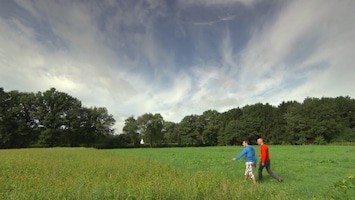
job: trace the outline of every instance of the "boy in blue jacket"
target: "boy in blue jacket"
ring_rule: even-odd
[[[253,147],[249,145],[249,141],[247,140],[243,140],[243,144],[242,144],[244,147],[242,152],[237,156],[232,159],[233,160],[238,160],[244,156],[245,156],[246,167],[245,172],[245,177],[244,181],[246,181],[249,176],[252,180],[254,184],[256,184],[256,180],[254,175],[253,172],[253,166],[255,169],[257,163],[255,151]]]

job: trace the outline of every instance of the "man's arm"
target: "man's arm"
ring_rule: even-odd
[[[255,167],[257,163],[256,153],[254,152],[253,160],[254,164]]]
[[[243,149],[243,150],[239,155],[232,159],[234,160],[238,160],[245,155],[247,151],[246,152],[246,148]]]

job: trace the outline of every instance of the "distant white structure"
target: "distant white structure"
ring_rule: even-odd
[[[142,138],[140,141],[140,144],[144,144],[144,142]]]

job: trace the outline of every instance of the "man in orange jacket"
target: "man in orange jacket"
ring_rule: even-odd
[[[259,182],[262,178],[262,171],[264,167],[266,167],[267,172],[274,178],[280,182],[283,182],[283,178],[279,176],[273,172],[272,172],[271,168],[270,164],[271,166],[270,160],[268,146],[262,142],[264,141],[262,140],[264,139],[261,138],[257,139],[258,146],[259,144],[260,146],[260,162],[258,172],[258,174]]]

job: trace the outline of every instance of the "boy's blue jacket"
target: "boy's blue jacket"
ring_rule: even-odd
[[[235,157],[236,159],[237,160],[238,160],[245,155],[245,161],[248,162],[252,162],[256,164],[257,162],[255,151],[253,147],[249,145],[248,145],[246,146],[245,146],[243,150],[239,155]]]

